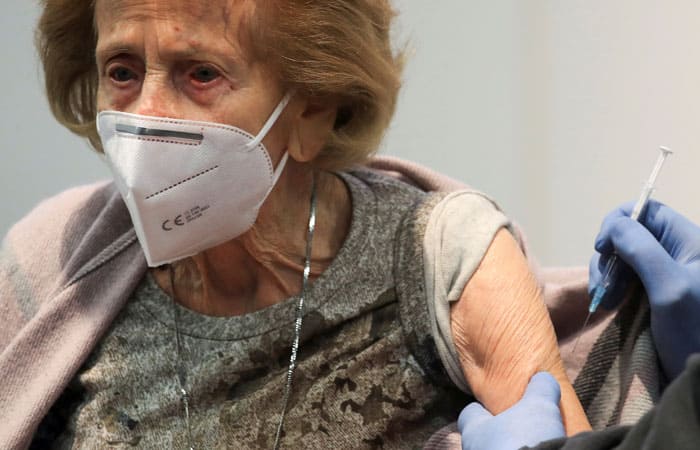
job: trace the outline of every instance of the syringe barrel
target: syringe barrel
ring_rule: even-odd
[[[609,294],[613,283],[618,279],[618,276],[620,265],[619,257],[614,253],[607,261],[603,272],[603,276],[597,286],[592,292],[593,295],[592,302],[589,307],[589,311],[592,313],[596,311],[600,303],[602,303]]]
[[[615,280],[618,274],[619,270],[619,258],[617,254],[613,254],[606,263],[604,274],[600,284],[604,286],[607,290]]]
[[[630,216],[631,220],[639,221],[639,218],[654,190],[653,184],[646,183],[639,198],[636,203]]]

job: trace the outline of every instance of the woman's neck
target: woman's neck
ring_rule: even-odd
[[[185,307],[207,315],[218,316],[242,315],[270,306],[300,292],[304,264],[313,174],[306,166],[290,160],[287,168],[261,209],[255,225],[242,236],[174,264],[174,287],[177,301]],[[312,247],[310,280],[315,279],[328,267],[342,245],[349,230],[352,213],[350,194],[344,182],[335,175],[328,172],[316,172],[317,206],[316,227]],[[160,287],[169,292],[169,270],[154,270],[153,273]]]

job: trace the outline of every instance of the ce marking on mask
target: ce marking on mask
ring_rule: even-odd
[[[182,227],[202,217],[205,211],[206,211],[210,208],[208,204],[207,206],[196,206],[188,210],[183,213],[178,215],[171,219],[165,220],[162,224],[162,229],[167,232],[172,231],[178,227]]]

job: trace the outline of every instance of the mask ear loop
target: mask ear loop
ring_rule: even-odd
[[[246,150],[251,150],[260,144],[284,110],[290,101],[294,94],[293,90],[286,93],[272,113],[256,137],[246,145]],[[259,208],[265,200],[276,184],[284,169],[288,160],[289,154],[285,151],[280,161],[274,171],[272,177],[272,181],[270,187],[265,195],[265,199],[258,204],[256,208]]]
[[[288,159],[289,153],[285,152],[282,157],[280,161],[274,171],[272,176],[272,180],[269,188],[265,196],[261,202],[257,204],[256,209],[259,209],[265,201],[272,190],[276,184],[283,171]]]
[[[289,156],[288,152],[285,151],[273,174],[272,185],[272,186],[276,185],[277,182],[287,162]]]
[[[249,150],[259,145],[268,133],[284,110],[293,96],[295,91],[288,91],[285,95],[281,100],[277,106],[273,111],[268,119],[256,137],[245,146]]]

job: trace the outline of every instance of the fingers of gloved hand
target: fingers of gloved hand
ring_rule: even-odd
[[[700,234],[700,228],[685,217],[663,203],[650,199],[638,220],[661,244],[670,254],[676,248],[678,242],[691,241],[698,241]],[[596,250],[604,254],[613,252],[611,242],[605,238],[610,234],[609,228],[621,217],[630,217],[634,205],[631,201],[615,209],[607,215],[603,222],[595,243]]]
[[[559,403],[561,396],[561,390],[558,382],[549,372],[537,372],[531,379],[522,397],[521,403],[549,404],[554,405],[558,408]]]
[[[615,251],[622,260],[629,265],[640,278],[651,301],[659,296],[659,291],[663,290],[677,278],[681,272],[678,264],[649,231],[638,223],[628,218],[620,218],[610,223],[608,230],[608,238]]]
[[[561,396],[561,388],[554,376],[547,372],[537,372],[530,380],[520,401],[511,407],[508,411],[512,411],[516,409],[526,407],[534,410],[536,414],[540,409],[552,405],[556,407],[557,411]],[[473,402],[463,409],[458,419],[458,427],[460,431],[468,427],[476,426],[480,423],[493,417],[493,415],[483,408],[481,404]]]
[[[650,202],[646,212],[642,220],[643,225],[650,231],[652,235],[658,239],[663,247],[677,260],[681,260],[686,256],[695,257],[700,247],[700,227],[673,209],[659,202]],[[684,255],[684,253],[690,253],[690,255]]]
[[[565,432],[559,406],[561,394],[559,383],[550,373],[540,372],[533,376],[525,390],[523,397],[507,410],[497,415],[493,416],[478,403],[473,403],[469,405],[462,411],[458,420],[458,427],[462,440],[462,450],[488,449],[493,450],[512,450],[526,446],[533,446],[540,442],[564,436]]]
[[[609,230],[612,223],[623,217],[629,217],[634,206],[634,202],[628,202],[623,204],[606,215],[603,221],[599,232],[595,240],[594,247],[599,253],[604,254],[612,253],[614,250],[611,243],[607,237],[610,233]]]
[[[461,434],[466,429],[473,427],[478,427],[483,422],[493,417],[493,415],[486,410],[482,405],[477,402],[473,402],[466,406],[459,415],[458,422],[458,428]]]
[[[634,273],[624,261],[618,260],[619,265],[617,275],[612,285],[607,291],[600,305],[603,308],[609,310],[618,306],[623,299],[627,290],[636,277]],[[602,255],[595,253],[592,257],[589,264],[589,279],[588,292],[591,299],[595,289],[601,282],[607,261],[609,260],[611,255]]]
[[[546,440],[564,436],[565,431],[559,405],[561,397],[561,389],[559,383],[549,372],[539,372],[532,377],[521,400],[507,412],[524,425],[526,429],[520,429],[523,433],[521,436],[528,445],[535,445],[539,442]]]

